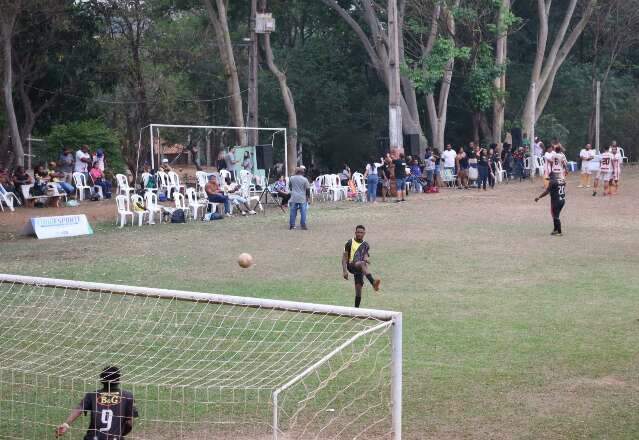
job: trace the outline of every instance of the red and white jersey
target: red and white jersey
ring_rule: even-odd
[[[548,178],[552,169],[553,158],[555,153],[556,152],[549,151],[551,152],[545,152],[544,155],[544,178]]]
[[[609,152],[605,152],[601,155],[600,164],[600,171],[604,173],[607,173],[612,171],[612,161],[613,155]]]
[[[614,153],[612,152],[610,153],[612,157],[611,162],[612,169],[613,175],[615,178],[615,180],[618,180],[618,176],[620,175],[622,160],[622,156],[619,150],[616,150],[618,151]]]
[[[552,157],[551,162],[551,172],[561,175],[563,179],[563,174],[566,168],[567,162],[566,158],[564,154],[555,152]]]

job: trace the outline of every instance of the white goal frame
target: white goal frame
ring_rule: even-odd
[[[272,132],[275,134],[282,131],[284,135],[284,161],[285,177],[289,176],[287,157],[288,142],[287,135],[287,129],[280,127],[273,128],[269,127],[250,127],[220,126],[198,125],[181,125],[152,123],[148,125],[150,133],[151,168],[155,168],[154,149],[154,128],[180,128],[215,129],[240,130],[252,130]]]
[[[361,337],[391,325],[391,418],[392,440],[402,440],[402,313],[400,312],[289,301],[185,291],[69,280],[6,274],[0,274],[0,283],[4,282],[100,292],[110,292],[116,294],[135,296],[168,298],[189,301],[206,301],[210,303],[277,310],[312,314],[317,313],[365,319],[375,319],[383,322],[356,334],[309,367],[273,391],[272,395],[273,411],[272,419],[273,439],[280,440],[278,404],[278,397],[280,393],[299,382],[318,369],[345,348]]]

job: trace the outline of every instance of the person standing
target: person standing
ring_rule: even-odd
[[[603,153],[601,154],[600,163],[600,167],[599,171],[596,176],[594,181],[593,196],[596,196],[598,187],[600,181],[603,181],[604,186],[603,195],[605,196],[610,194],[609,184],[612,177],[612,155],[610,152],[610,146],[606,146]]]
[[[458,182],[459,184],[458,189],[469,189],[468,184],[468,174],[469,164],[467,155],[463,147],[460,147],[456,156],[457,174]]]
[[[535,198],[535,202],[549,194],[551,197],[551,214],[553,221],[554,228],[551,235],[556,236],[562,236],[562,230],[560,218],[560,214],[565,204],[565,181],[560,174],[551,171],[549,185],[542,194]]]
[[[381,165],[380,163],[376,163],[374,158],[371,158],[366,166],[364,177],[366,178],[367,190],[367,201],[369,202],[376,203],[377,192],[378,182],[379,182],[378,169]]]
[[[89,168],[92,164],[91,155],[89,154],[89,150],[88,145],[83,145],[75,154],[75,159],[74,172],[78,172],[84,174],[86,177],[88,183],[89,173]]]
[[[361,303],[361,296],[364,283],[363,279],[366,277],[375,291],[379,291],[381,283],[381,279],[375,279],[369,271],[369,252],[370,248],[368,244],[364,239],[366,231],[364,225],[357,225],[355,229],[355,237],[347,241],[342,258],[343,279],[348,280],[349,276],[349,272],[354,275],[355,293],[355,307],[359,307]]]
[[[102,384],[102,390],[86,393],[79,405],[71,411],[65,422],[58,426],[55,431],[55,437],[61,437],[69,430],[72,423],[83,414],[89,413],[90,417],[89,427],[83,439],[90,440],[122,440],[133,430],[133,418],[138,417],[138,412],[134,404],[133,393],[120,389],[120,368],[113,366],[108,366],[100,373],[100,380]]]
[[[479,174],[478,186],[478,190],[482,189],[486,192],[490,172],[489,161],[487,153],[485,149],[482,149],[479,153],[478,161],[477,165]]]
[[[298,209],[300,212],[300,225],[302,230],[307,230],[307,215],[308,201],[310,197],[310,184],[304,175],[305,169],[302,167],[297,167],[294,176],[290,177],[289,182],[289,187],[291,196],[289,200],[289,207],[290,211],[289,226],[290,231],[295,228]]]
[[[551,167],[550,171],[557,174],[559,179],[565,179],[567,170],[567,160],[565,155],[563,151],[563,147],[558,141],[553,143],[554,148],[554,152],[552,156]]]
[[[610,195],[617,194],[621,171],[621,166],[623,158],[616,143],[617,142],[613,142],[610,153],[611,155],[611,164],[612,172],[610,184]]]
[[[394,166],[394,170],[396,182],[397,197],[396,202],[400,202],[405,201],[404,192],[405,194],[406,164],[403,153],[399,153],[398,159],[393,161]]]
[[[72,175],[74,171],[74,156],[71,149],[68,147],[64,147],[59,157],[58,163],[59,167],[59,171],[64,174],[64,181],[69,184],[73,184]]]
[[[581,165],[580,184],[577,188],[590,188],[590,180],[592,172],[590,164],[596,155],[592,149],[592,145],[588,143],[580,152]]]
[[[232,176],[235,176],[235,169],[236,165],[239,161],[235,159],[235,153],[236,149],[234,146],[229,149],[228,153],[224,156],[224,158],[226,169],[230,172]]]
[[[455,175],[455,165],[457,154],[452,148],[452,144],[447,144],[444,151],[441,156],[444,162],[444,169],[449,176]]]

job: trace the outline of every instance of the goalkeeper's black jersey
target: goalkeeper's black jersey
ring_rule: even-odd
[[[85,413],[89,412],[90,418],[90,426],[83,440],[122,440],[128,432],[125,422],[129,419],[138,416],[134,403],[133,396],[130,392],[121,390],[108,392],[101,390],[86,394],[82,402],[82,408]]]

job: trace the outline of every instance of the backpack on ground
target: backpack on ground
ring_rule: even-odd
[[[180,209],[176,209],[172,212],[171,217],[171,223],[184,223],[186,222],[184,210]]]

